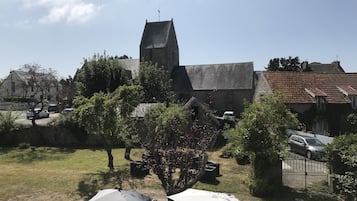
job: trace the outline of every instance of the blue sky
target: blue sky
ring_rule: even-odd
[[[121,55],[125,54],[134,58],[139,58],[139,47],[145,21],[173,20],[179,44],[181,65],[193,64],[228,63],[253,61],[255,70],[263,70],[271,58],[279,57],[298,56],[303,61],[329,63],[338,59],[346,72],[357,72],[357,1],[353,0],[198,0],[65,0],[0,0],[0,78],[5,78],[11,70],[15,70],[28,63],[37,63],[46,68],[51,68],[56,71],[59,77],[73,76],[77,68],[81,67],[84,58],[90,58],[93,54],[105,52],[109,55]]]

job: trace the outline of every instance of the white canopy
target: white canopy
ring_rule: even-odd
[[[233,195],[232,195],[225,193],[215,192],[202,190],[194,189],[188,189],[184,191],[170,196],[168,196],[169,200],[176,201],[197,201],[201,200],[208,201],[240,201]]]
[[[135,191],[126,190],[110,189],[103,189],[105,190],[100,190],[96,195],[89,200],[90,201],[151,201],[152,199]]]

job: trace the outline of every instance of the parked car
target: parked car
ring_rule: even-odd
[[[225,111],[223,115],[223,119],[226,120],[235,121],[236,117],[233,111]]]
[[[42,112],[40,108],[36,108],[34,109],[35,113],[37,119],[44,118],[48,118],[50,114],[49,113],[47,110],[42,110]],[[29,110],[26,115],[27,120],[28,119],[32,119],[34,116],[33,112],[30,110]]]
[[[324,149],[325,145],[321,141],[314,137],[295,135],[294,134],[289,137],[288,142],[291,151],[299,154],[303,155],[309,159],[314,159],[321,160],[325,154]]]
[[[58,105],[56,104],[49,104],[47,109],[49,113],[50,112],[55,112],[55,113],[59,112]]]
[[[67,108],[63,109],[61,113],[62,115],[66,116],[72,113],[73,109],[74,108]]]

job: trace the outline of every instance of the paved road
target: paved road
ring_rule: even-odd
[[[26,111],[13,111],[13,115],[17,116],[17,120],[16,118],[15,123],[17,123],[21,125],[27,126],[31,126],[33,121],[26,119]],[[50,122],[59,117],[61,115],[58,113],[50,113],[50,114],[49,118],[37,119],[36,121],[37,125],[42,125],[42,126],[46,125]],[[5,111],[0,111],[3,112]]]

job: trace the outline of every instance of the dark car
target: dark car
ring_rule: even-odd
[[[57,104],[49,104],[48,106],[48,110],[47,108],[48,112],[52,112],[57,113],[59,112],[59,109]]]
[[[295,135],[291,135],[288,140],[288,142],[291,151],[305,156],[310,159],[314,159],[321,160],[325,154],[324,149],[325,145],[321,141],[314,137]]]

